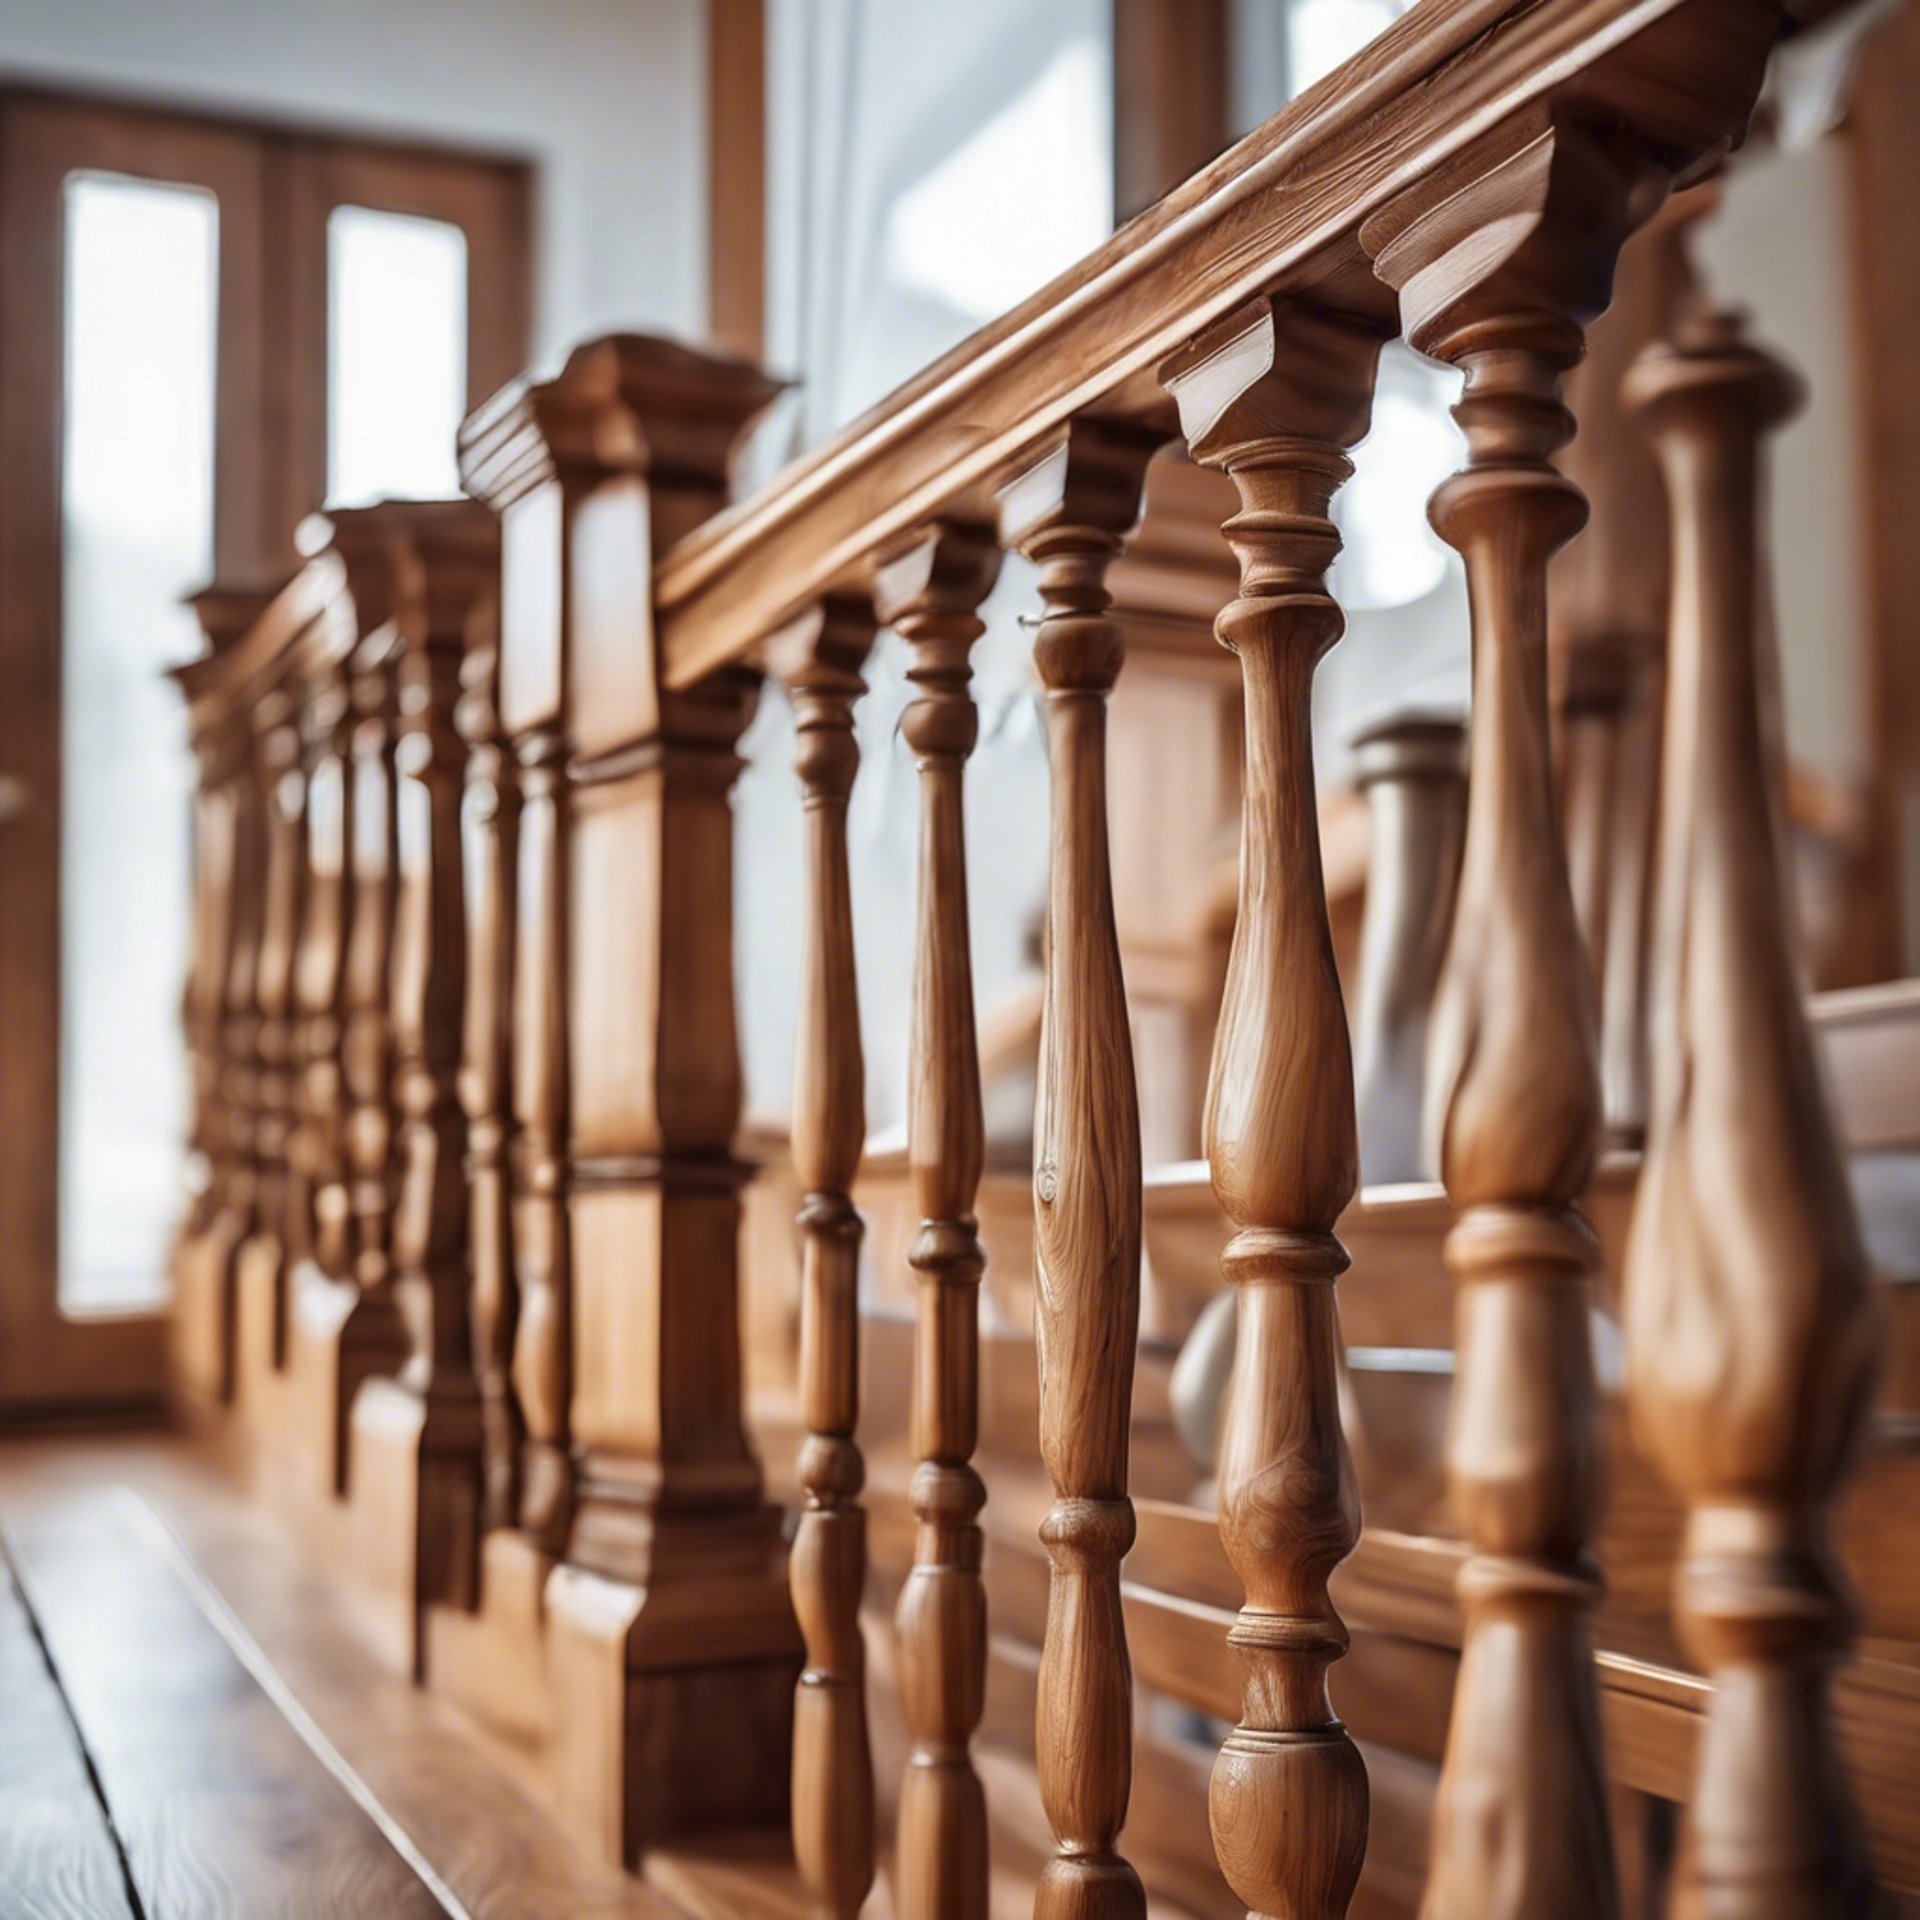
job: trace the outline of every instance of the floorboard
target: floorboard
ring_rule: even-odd
[[[386,1666],[343,1597],[338,1577],[317,1565],[305,1540],[244,1492],[215,1448],[181,1436],[0,1440],[0,1516],[18,1536],[44,1543],[96,1534],[111,1523],[143,1529],[210,1622],[223,1620],[245,1648],[276,1699],[359,1787],[412,1859],[429,1864],[459,1913],[490,1920],[685,1920],[678,1903],[598,1860],[561,1826],[541,1797],[539,1759],[491,1738],[461,1711]],[[378,1901],[359,1897],[357,1905],[297,1908],[305,1920],[390,1914]],[[285,1846],[306,1844],[296,1822],[278,1831]],[[148,1579],[148,1561],[116,1577]],[[218,1908],[173,1908],[193,1920]],[[0,1902],[0,1920],[16,1919]]]
[[[0,1555],[0,1920],[139,1920],[130,1901],[117,1843],[89,1772],[80,1738],[10,1564]]]

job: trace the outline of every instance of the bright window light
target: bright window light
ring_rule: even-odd
[[[1294,0],[1287,18],[1288,77],[1295,96],[1350,59],[1405,11],[1412,0]]]
[[[454,438],[466,410],[466,239],[454,224],[352,206],[334,208],[328,222],[328,498],[333,505],[360,505],[382,498],[436,498],[459,494]]]
[[[1383,351],[1369,435],[1354,454],[1354,475],[1335,498],[1335,516],[1345,543],[1329,581],[1339,601],[1351,611],[1381,610],[1411,604],[1439,587],[1448,566],[1448,551],[1431,528],[1426,512],[1433,492],[1460,465],[1464,455],[1460,434],[1447,413],[1451,377],[1396,343]]]
[[[166,1254],[182,1202],[188,1088],[179,1001],[188,953],[192,768],[182,704],[161,670],[199,650],[198,625],[179,600],[210,579],[213,563],[218,204],[207,192],[97,173],[76,173],[65,182],[65,338],[62,515],[60,1302],[71,1313],[149,1305],[164,1292]]]
[[[981,321],[998,316],[1097,247],[1111,232],[1109,73],[1102,49],[1090,37],[1067,44],[1024,91],[898,198],[887,220],[885,250],[892,278]]]

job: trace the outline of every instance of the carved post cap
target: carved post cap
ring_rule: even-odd
[[[462,425],[458,441],[460,476],[464,489],[499,511],[538,484],[570,469],[586,473],[645,472],[658,490],[711,496],[724,490],[732,455],[743,434],[786,386],[746,361],[694,348],[660,336],[622,333],[595,338],[573,349],[557,376],[513,382],[475,410]],[[655,544],[658,550],[687,528],[684,524]]]

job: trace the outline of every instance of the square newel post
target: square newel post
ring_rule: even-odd
[[[501,715],[510,737],[552,736],[560,775],[549,826],[522,819],[522,971],[548,972],[547,1032],[565,1037],[557,1060],[516,1055],[515,1099],[523,1129],[549,1131],[540,1185],[564,1196],[545,1282],[522,1257],[522,1340],[514,1371],[527,1417],[529,1493],[543,1473],[541,1426],[561,1431],[568,1524],[546,1536],[564,1554],[545,1587],[555,1777],[568,1810],[623,1860],[665,1834],[784,1815],[792,1689],[801,1662],[777,1509],[769,1505],[742,1418],[736,1265],[741,1171],[732,1151],[742,1096],[732,987],[732,783],[758,677],[735,667],[682,691],[663,686],[651,620],[651,570],[659,553],[724,502],[728,461],[742,431],[778,391],[757,369],[658,340],[620,335],[580,347],[555,379],[512,389],[475,416],[463,438],[466,484],[504,514]],[[529,841],[553,888],[545,962],[529,951]]]

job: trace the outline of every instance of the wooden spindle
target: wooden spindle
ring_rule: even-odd
[[[1466,1629],[1435,1821],[1425,1913],[1432,1920],[1613,1915],[1618,1906],[1589,1627],[1600,1580],[1589,1549],[1599,1500],[1600,1458],[1588,1315],[1599,1245],[1577,1208],[1596,1162],[1602,1126],[1594,993],[1555,817],[1548,757],[1546,575],[1549,559],[1584,523],[1586,502],[1550,459],[1574,429],[1559,383],[1582,352],[1582,323],[1606,305],[1613,256],[1653,178],[1631,150],[1557,121],[1515,130],[1481,165],[1423,188],[1368,224],[1364,236],[1383,278],[1398,289],[1408,340],[1466,374],[1455,416],[1467,437],[1468,463],[1433,498],[1433,526],[1466,560],[1473,629],[1471,771],[1464,861],[1451,938],[1433,1017],[1428,1126],[1458,1219],[1445,1249],[1457,1293],[1456,1376],[1447,1451],[1451,1493],[1473,1547],[1459,1584]]]
[[[396,902],[397,822],[393,735],[395,696],[385,637],[376,627],[354,659],[351,687],[355,719],[352,738],[352,861],[355,908],[349,945],[343,1064],[349,1107],[347,1127],[353,1277],[370,1307],[392,1313],[390,1231],[395,1168],[394,1118],[391,1101],[393,1059],[389,979]]]
[[[312,1232],[305,1253],[311,1266],[330,1278],[346,1277],[349,1221],[343,1142],[342,1046],[346,964],[352,908],[351,864],[353,784],[349,774],[352,711],[344,673],[334,669],[321,678],[309,702],[309,864],[307,909],[298,967],[301,1162]]]
[[[255,1106],[256,1230],[269,1249],[274,1269],[270,1291],[271,1351],[275,1367],[285,1362],[288,1312],[286,1261],[289,1248],[300,1238],[292,1223],[294,1195],[290,1164],[296,1088],[294,968],[298,948],[307,869],[305,776],[301,761],[294,692],[288,686],[273,689],[256,709],[265,815],[265,869],[260,940],[255,966],[257,1080]]]
[[[1759,524],[1762,438],[1798,404],[1799,382],[1776,360],[1748,342],[1734,315],[1703,315],[1635,365],[1627,394],[1652,438],[1667,482],[1674,551],[1654,981],[1653,1101],[1624,1281],[1633,1429],[1687,1503],[1687,1529],[1675,1595],[1682,1640],[1712,1679],[1673,1911],[1692,1920],[1813,1920],[1871,1910],[1869,1870],[1827,1711],[1827,1679],[1848,1645],[1849,1610],[1830,1542],[1830,1513],[1864,1427],[1880,1338],[1848,1179],[1805,1014],[1781,855],[1783,798],[1769,746],[1770,600]]]
[[[971,1460],[978,1437],[978,1290],[984,1262],[974,1211],[984,1152],[984,1126],[972,990],[962,804],[964,765],[977,739],[978,715],[968,690],[970,649],[985,628],[976,611],[998,577],[1000,552],[989,530],[947,522],[876,569],[875,609],[910,644],[914,693],[902,725],[920,772],[920,832],[909,1094],[909,1160],[922,1226],[910,1256],[917,1278],[913,1405],[915,1551],[896,1612],[900,1685],[911,1750],[901,1791],[895,1873],[900,1920],[981,1920],[986,1907],[987,1841],[984,1797],[968,1748],[983,1709],[987,1644],[979,1517],[986,1490]]]
[[[793,1098],[793,1160],[803,1192],[800,1394],[808,1433],[797,1464],[804,1501],[790,1554],[791,1591],[808,1658],[796,1692],[792,1762],[792,1828],[796,1858],[819,1915],[854,1920],[872,1884],[874,1869],[874,1786],[865,1697],[865,1662],[859,1615],[866,1574],[865,1468],[855,1435],[859,1406],[859,1257],[863,1222],[849,1195],[864,1143],[864,1066],[859,1022],[846,831],[847,807],[859,760],[853,709],[866,687],[860,672],[875,637],[871,605],[846,596],[822,601],[771,643],[795,707],[796,769],[804,795],[807,877],[799,1042]]]
[[[1339,1331],[1334,1286],[1348,1259],[1332,1228],[1358,1186],[1351,1050],[1324,899],[1310,725],[1312,673],[1344,625],[1324,576],[1341,543],[1327,511],[1368,423],[1379,328],[1298,305],[1265,300],[1222,321],[1165,368],[1194,457],[1231,475],[1241,504],[1223,530],[1241,565],[1240,593],[1217,618],[1217,636],[1239,656],[1245,691],[1246,759],[1239,905],[1209,1084],[1206,1131],[1215,1194],[1237,1230],[1223,1261],[1239,1300],[1238,1354],[1219,1467],[1222,1538],[1247,1595],[1230,1636],[1245,1666],[1245,1710],[1216,1762],[1209,1799],[1215,1849],[1229,1884],[1255,1915],[1328,1920],[1346,1913],[1365,1850],[1369,1810],[1365,1766],[1328,1698],[1328,1670],[1349,1644],[1327,1582],[1360,1536],[1359,1495],[1338,1410]]]
[[[1040,1444],[1056,1497],[1041,1532],[1052,1566],[1035,1727],[1039,1787],[1058,1845],[1036,1893],[1036,1916],[1144,1916],[1140,1879],[1116,1849],[1132,1786],[1132,1684],[1120,1598],[1119,1566],[1135,1535],[1127,1488],[1141,1249],[1141,1147],[1131,1039],[1114,909],[1107,826],[1106,703],[1124,659],[1124,640],[1107,612],[1106,571],[1140,514],[1146,467],[1161,438],[1152,432],[1081,420],[1001,494],[1001,538],[1037,564],[1044,608],[1034,652],[1046,693],[1052,776],[1052,856],[1035,1130],[1036,1338],[1040,1380]]]
[[[1435,1175],[1421,1139],[1427,1044],[1431,1009],[1451,930],[1464,830],[1467,786],[1466,722],[1450,716],[1403,712],[1373,726],[1353,741],[1356,783],[1367,798],[1371,831],[1354,1023],[1358,1122],[1364,1175],[1369,1185],[1430,1179]]]
[[[521,1299],[510,1375],[526,1428],[521,1462],[520,1525],[541,1551],[557,1556],[566,1546],[574,1504],[570,1430],[571,1320],[566,1199],[567,1140],[566,923],[567,798],[564,737],[544,727],[517,741],[521,800],[511,1082],[519,1161],[513,1185],[513,1254]]]
[[[392,1023],[400,1176],[392,1239],[396,1294],[410,1344],[400,1383],[424,1402],[423,1454],[457,1454],[462,1477],[478,1458],[480,1394],[472,1366],[467,1261],[466,1123],[458,1088],[466,983],[465,898],[461,825],[465,750],[455,725],[467,614],[493,562],[491,516],[464,501],[443,525],[426,521],[427,507],[393,532],[398,571],[409,584],[403,605],[407,646],[399,664],[400,734],[395,746],[397,883]]]
[[[519,798],[513,761],[502,729],[498,705],[498,633],[492,645],[474,648],[467,657],[457,720],[468,750],[464,817],[468,960],[461,1089],[467,1120],[467,1172],[474,1366],[481,1393],[483,1433],[483,1528],[489,1531],[518,1523],[524,1424],[511,1376],[520,1297],[513,1262],[508,1153],[511,1136],[511,999],[514,974],[514,885],[517,857]]]

